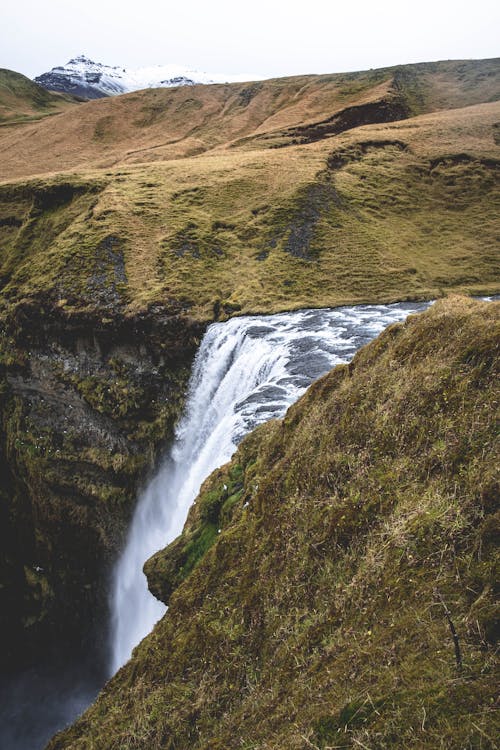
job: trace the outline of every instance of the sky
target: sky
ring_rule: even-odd
[[[208,73],[249,74],[253,77],[266,77],[359,70],[413,62],[449,59],[496,57],[500,55],[500,2],[489,0],[370,0],[299,0],[252,0],[242,3],[232,0],[175,0],[80,0],[15,0],[3,3],[0,15],[0,65],[32,77],[83,53],[95,61],[132,68],[158,64],[177,64]]]

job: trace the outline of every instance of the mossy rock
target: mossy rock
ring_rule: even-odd
[[[167,605],[171,595],[201,561],[216,541],[223,528],[230,524],[235,506],[242,501],[243,489],[243,468],[237,464],[224,467],[213,474],[203,486],[195,504],[191,507],[183,533],[165,549],[152,556],[144,565],[144,571],[147,577],[149,590]]]

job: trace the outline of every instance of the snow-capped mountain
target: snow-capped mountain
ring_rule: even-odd
[[[167,87],[186,85],[232,82],[250,80],[252,76],[241,76],[213,75],[191,70],[175,65],[145,67],[132,70],[119,66],[110,66],[92,61],[84,55],[71,59],[65,66],[57,67],[34,78],[36,83],[49,90],[68,93],[90,99],[100,98],[148,88]]]

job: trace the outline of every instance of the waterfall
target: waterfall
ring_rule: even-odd
[[[115,571],[111,603],[112,613],[112,674],[128,660],[134,647],[152,628],[166,608],[149,593],[142,567],[147,558],[173,540],[181,532],[188,510],[205,478],[216,468],[228,461],[242,437],[260,423],[283,415],[289,405],[299,397],[311,382],[340,362],[348,362],[358,348],[376,336],[384,327],[426,307],[428,303],[401,303],[392,305],[367,305],[334,309],[305,310],[268,316],[242,317],[211,325],[206,332],[194,364],[184,413],[178,425],[171,450],[139,498],[126,545]]]

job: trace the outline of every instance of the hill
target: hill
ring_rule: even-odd
[[[0,69],[0,126],[32,122],[63,111],[78,103],[78,100],[71,96],[51,93],[21,74],[5,69]]]
[[[318,76],[303,76],[256,82],[154,89],[91,102],[58,118],[56,127],[50,121],[2,134],[0,141],[1,164],[0,179],[9,179],[49,172],[115,167],[138,163],[166,161],[211,152],[268,148],[307,143],[324,139],[363,125],[403,119],[415,115],[500,100],[500,60],[429,63],[355,73]]]
[[[268,311],[298,307],[440,296],[450,290],[488,293],[498,290],[497,237],[500,104],[495,100],[499,91],[499,63],[492,61],[426,64],[352,74],[284,79],[256,83],[156,89],[90,102],[35,124],[6,128],[0,135],[1,174],[11,182],[0,186],[0,260],[4,302],[12,303],[35,294],[71,311],[87,309],[113,285],[114,309],[136,310],[166,299],[204,320],[237,312]],[[123,271],[118,274],[108,263],[105,278],[94,270],[109,242]]]
[[[428,311],[390,328],[356,355],[351,364],[340,366],[314,384],[282,421],[268,423],[245,439],[230,464],[215,472],[204,485],[180,537],[145,565],[151,589],[170,605],[167,613],[84,716],[50,743],[50,750],[136,748],[217,749],[242,747],[272,750],[317,748],[494,748],[495,725],[495,608],[492,584],[498,562],[494,541],[498,526],[498,443],[495,439],[500,313],[498,305],[457,298],[438,303]]]

